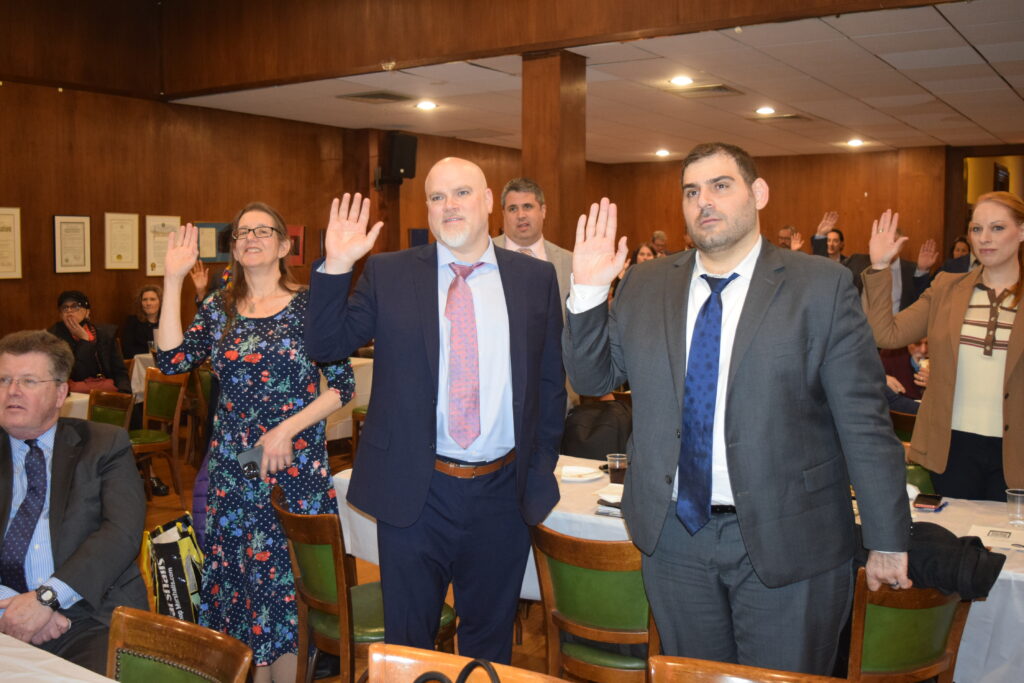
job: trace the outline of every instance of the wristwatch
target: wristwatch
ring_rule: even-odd
[[[35,589],[36,596],[39,603],[46,607],[50,608],[56,611],[60,609],[58,597],[55,590],[49,586],[45,585],[41,585]]]

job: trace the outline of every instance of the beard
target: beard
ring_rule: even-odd
[[[752,230],[756,230],[757,222],[757,209],[752,197],[735,215],[731,216],[720,214],[714,211],[702,211],[696,218],[697,227],[688,224],[688,232],[696,247],[703,253],[714,253],[728,250],[745,238]],[[699,225],[700,220],[709,217],[716,217],[720,222],[712,229],[702,229]]]
[[[457,223],[451,224],[442,223],[439,228],[433,231],[436,239],[441,242],[450,249],[459,249],[466,245],[470,240],[472,231],[466,221],[464,220]]]

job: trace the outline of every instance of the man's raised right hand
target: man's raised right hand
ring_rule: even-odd
[[[326,255],[323,267],[328,274],[341,274],[351,271],[354,264],[371,250],[384,224],[378,220],[368,232],[370,200],[357,193],[353,196],[346,192],[341,199],[335,198],[332,202],[324,243]]]
[[[573,278],[575,284],[586,285],[610,285],[623,269],[627,257],[626,236],[620,237],[616,248],[617,206],[606,198],[602,198],[599,204],[592,204],[589,215],[580,215],[576,231],[576,241],[573,253]]]

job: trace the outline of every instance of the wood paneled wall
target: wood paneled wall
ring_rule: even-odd
[[[162,4],[164,88],[168,95],[179,96],[380,71],[385,61],[402,68],[466,59],[682,33],[856,11],[935,4],[935,0],[731,0],[709,3],[686,0],[505,0],[501,2],[468,2],[464,0],[349,0],[345,2],[257,0],[178,0]]]
[[[160,3],[156,0],[39,0],[0,0],[0,29],[4,38],[0,41],[0,80],[27,82],[154,98],[161,95],[161,28]]]
[[[341,189],[344,130],[340,129],[122,97],[7,83],[0,87],[0,107],[5,125],[0,126],[0,146],[4,151],[4,163],[0,165],[0,206],[21,207],[23,279],[0,281],[0,298],[4,303],[0,332],[49,326],[56,320],[55,298],[62,289],[81,289],[91,296],[96,321],[120,323],[130,311],[133,292],[144,283],[162,283],[160,278],[147,278],[142,270],[125,271],[104,269],[103,212],[140,213],[140,265],[144,252],[143,231],[145,214],[176,215],[187,221],[229,221],[248,201],[263,200],[278,209],[289,223],[306,225],[307,254],[319,254],[318,230],[324,227],[330,198]],[[53,214],[90,215],[92,272],[87,274],[55,274],[54,268]],[[308,268],[301,268],[298,277],[308,279]],[[186,299],[191,299],[191,285],[186,284]]]

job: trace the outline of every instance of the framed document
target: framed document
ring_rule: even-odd
[[[194,222],[199,232],[199,260],[203,262],[228,262],[230,254],[228,252],[219,250],[218,238],[222,230],[226,229],[231,224],[224,222]]]
[[[137,269],[139,265],[138,258],[138,232],[139,218],[138,214],[105,213],[105,269]]]
[[[0,279],[18,279],[22,278],[21,255],[20,222],[20,208],[0,208]]]
[[[291,245],[289,253],[286,258],[286,263],[290,266],[304,264],[304,240],[305,226],[287,225],[286,227],[288,235],[291,240]]]
[[[164,276],[164,261],[169,237],[180,227],[180,217],[168,216],[152,216],[146,215],[146,276]]]
[[[86,216],[59,216],[54,216],[55,262],[55,272],[62,273],[91,272],[90,217]]]

